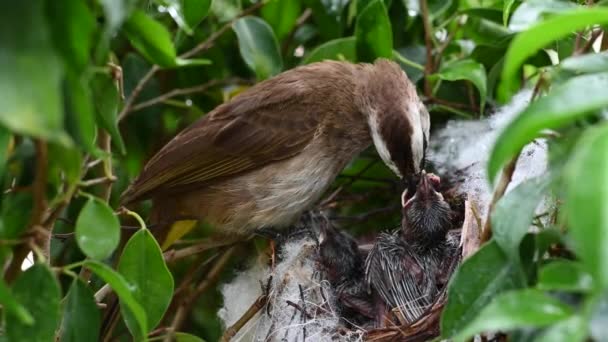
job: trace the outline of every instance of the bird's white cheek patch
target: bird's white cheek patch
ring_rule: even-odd
[[[371,135],[376,149],[378,153],[386,165],[397,175],[401,178],[403,178],[399,170],[395,164],[392,159],[389,151],[385,142],[380,133],[379,128],[378,118],[376,112],[372,112],[368,118],[368,122],[370,129]]]

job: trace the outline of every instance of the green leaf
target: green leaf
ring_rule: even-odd
[[[78,145],[88,152],[94,152],[97,148],[95,144],[96,130],[95,114],[91,98],[90,90],[87,84],[71,73],[67,75],[64,90],[64,99],[66,119],[65,122],[66,128]]]
[[[559,68],[561,69],[579,73],[589,73],[608,72],[608,51],[603,51],[599,53],[591,53],[583,55],[570,57],[564,60],[559,64]]]
[[[172,276],[167,267],[160,247],[150,232],[146,229],[141,229],[130,238],[125,247],[118,264],[118,270],[125,278],[129,285],[134,298],[141,304],[145,311],[148,319],[147,324],[149,329],[155,328],[162,318],[172,299],[174,285]],[[123,308],[123,312],[127,325],[132,332],[134,332],[134,321],[131,314]]]
[[[111,209],[106,203],[95,197],[90,197],[82,209],[77,219],[75,228],[76,240],[80,249],[89,257],[95,259],[104,259],[110,256],[117,246],[120,240],[120,222]]]
[[[393,47],[392,43],[393,39],[391,25],[384,3],[380,0],[372,0],[363,10],[358,16],[355,29],[356,47],[358,61],[371,62],[380,57],[391,58]]]
[[[570,227],[569,231],[573,239],[576,253],[581,259],[594,278],[596,285],[602,289],[608,288],[608,238],[608,186],[608,175],[607,171],[608,163],[608,124],[603,124],[598,127],[586,130],[585,134],[577,144],[571,158],[566,166],[565,181],[566,185],[565,210]],[[603,91],[597,91],[604,88],[594,88],[596,93],[606,96]],[[585,100],[590,102],[591,93],[586,93]]]
[[[542,129],[556,129],[583,117],[595,110],[608,106],[608,97],[597,89],[608,89],[608,73],[601,73],[581,76],[573,78],[554,88],[545,96],[530,104],[516,119],[512,121],[500,135],[495,144],[488,163],[488,174],[490,182],[493,182],[503,165],[512,158],[528,143],[538,135]]]
[[[504,1],[503,2],[503,24],[504,26],[508,26],[510,12],[512,7],[515,2],[515,0],[506,0]]]
[[[329,41],[317,47],[303,60],[302,64],[308,64],[329,59],[334,60],[345,60],[355,62],[356,60],[356,37],[347,37],[345,38],[340,38]]]
[[[192,29],[188,23],[185,14],[184,8],[182,7],[183,1],[181,0],[155,0],[155,2],[161,6],[159,7],[160,11],[168,13],[179,27],[181,29],[189,35],[192,35],[193,33]]]
[[[262,17],[272,28],[278,40],[281,40],[288,35],[295,25],[299,15],[300,15],[301,5],[299,0],[270,0],[262,7],[261,12]]]
[[[138,51],[149,61],[162,67],[170,67],[175,65],[176,53],[169,31],[160,23],[148,16],[142,10],[135,10],[124,26],[123,30],[129,40]]]
[[[65,342],[94,341],[98,341],[101,324],[101,314],[95,300],[93,291],[80,279],[74,279],[66,298],[63,311],[63,318],[60,341]]]
[[[594,7],[582,8],[556,15],[546,20],[535,25],[529,29],[517,35],[510,45],[505,58],[505,63],[502,74],[502,81],[499,88],[500,99],[504,102],[509,100],[519,87],[519,78],[518,74],[520,67],[528,57],[532,56],[538,51],[551,42],[570,34],[574,31],[580,30],[589,25],[608,23],[608,8]]]
[[[111,78],[107,75],[103,74],[98,74],[92,81],[93,97],[97,100],[94,101],[99,125],[103,127],[110,135],[114,144],[118,147],[120,153],[124,154],[126,151],[122,137],[118,128],[118,118],[117,120],[119,101],[120,101],[117,87]]]
[[[506,48],[506,47],[514,36],[513,32],[512,32],[503,26],[493,21],[482,18],[470,17],[464,27],[464,31],[465,35],[474,41],[478,45],[485,45],[497,48]]]
[[[34,319],[27,309],[16,300],[11,291],[5,283],[4,280],[0,279],[0,303],[7,314],[13,316],[25,325],[33,325]]]
[[[181,4],[186,21],[192,30],[199,25],[208,14],[211,6],[212,0],[181,0]]]
[[[4,173],[9,156],[9,149],[12,135],[10,131],[4,127],[0,125],[0,184],[4,178]]]
[[[204,340],[196,336],[190,334],[179,332],[174,335],[174,337],[176,342],[205,342]]]
[[[588,320],[578,315],[574,315],[569,318],[558,322],[545,329],[538,337],[534,339],[534,342],[581,342],[586,340],[588,333],[587,334]]]
[[[61,79],[63,74],[61,61],[55,53],[51,41],[43,11],[43,0],[33,1],[4,1],[0,3],[0,73],[0,124],[5,126],[15,133],[34,136],[68,145],[72,142],[63,130],[63,113],[61,105]]]
[[[282,70],[283,64],[277,41],[270,26],[260,18],[248,16],[239,19],[234,22],[233,27],[238,39],[240,53],[245,62],[256,75],[259,80],[262,80],[277,74]]]
[[[527,180],[519,185],[499,200],[492,215],[492,232],[493,238],[497,243],[513,261],[519,262],[520,258],[519,251],[519,246],[523,238],[529,229],[537,207],[547,189],[549,182],[547,174],[540,177]]]
[[[547,14],[552,14],[565,12],[577,8],[578,6],[571,2],[559,0],[530,0],[524,2],[514,11],[509,24],[509,28],[513,31],[523,31],[535,24],[542,21]]]
[[[470,59],[464,59],[449,64],[444,67],[436,74],[434,76],[444,80],[452,81],[461,80],[467,80],[474,84],[478,90],[480,95],[480,111],[483,112],[486,100],[487,90],[486,70],[482,64]]]
[[[49,153],[50,169],[56,173],[57,179],[61,179],[62,183],[64,181],[69,185],[74,185],[80,181],[82,173],[82,156],[80,150],[74,147],[72,148],[67,148],[62,145],[54,144],[49,144]]]
[[[550,263],[541,268],[538,279],[537,289],[546,290],[556,290],[567,291],[586,292],[593,289],[593,280],[591,276],[580,262],[568,260],[558,260]]]
[[[197,66],[208,65],[212,64],[212,61],[208,59],[196,58],[198,59],[188,59],[176,58],[176,62],[175,66],[178,67],[193,66]]]
[[[30,214],[33,206],[31,194],[22,192],[21,193],[5,194],[2,197],[2,220],[0,226],[0,238],[9,240],[18,238],[27,228]]]
[[[46,1],[46,7],[47,17],[49,20],[51,34],[56,48],[62,55],[66,69],[71,69],[77,73],[82,73],[90,61],[90,52],[93,45],[92,37],[96,27],[96,23],[95,18],[87,6],[87,3],[80,0],[64,0],[60,1]]]
[[[92,260],[86,260],[73,266],[82,265],[88,268],[108,284],[114,291],[120,300],[121,305],[125,305],[131,314],[131,317],[135,317],[136,329],[135,336],[144,337],[140,340],[147,340],[147,334],[148,330],[146,313],[143,308],[133,295],[129,284],[122,275],[121,275],[106,265],[100,262]]]
[[[426,48],[422,45],[413,45],[400,48],[392,54],[395,62],[396,61],[406,73],[409,79],[414,83],[418,82],[424,75],[424,64],[426,60]]]
[[[58,326],[60,318],[60,301],[61,293],[59,285],[52,271],[44,264],[37,263],[24,272],[17,278],[12,286],[13,294],[17,302],[21,303],[33,316],[35,326],[22,322],[22,317],[16,317],[11,312],[7,312],[6,319],[6,334],[10,341],[17,341],[46,342],[54,340],[55,332]]]
[[[540,327],[552,324],[569,317],[572,313],[572,309],[558,300],[548,296],[540,291],[532,289],[523,289],[525,290],[513,291],[501,294],[482,310],[478,317],[467,325],[454,340],[457,341],[464,341],[468,338],[478,333],[486,331],[508,331],[516,328],[533,327]]]
[[[480,248],[477,252],[462,263],[453,275],[448,288],[448,301],[443,311],[441,322],[441,328],[442,336],[447,338],[456,334],[464,327],[478,316],[481,310],[498,294],[504,291],[522,286],[523,282],[518,273],[517,268],[508,258],[496,242],[492,241]]]

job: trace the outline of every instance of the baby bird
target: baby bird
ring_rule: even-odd
[[[364,258],[354,238],[344,231],[338,230],[327,221],[320,226],[319,245],[319,261],[327,279],[331,284],[341,316],[351,324],[359,325],[374,318],[374,307],[364,282],[363,271]]]
[[[369,289],[374,291],[378,299],[376,307],[376,324],[382,327],[385,317],[386,311],[397,308],[402,315],[401,319],[408,323],[412,323],[422,316],[432,305],[440,289],[441,277],[451,249],[446,240],[446,235],[451,226],[451,209],[441,194],[432,187],[438,180],[436,176],[422,172],[414,195],[408,199],[407,189],[402,196],[403,214],[401,228],[391,233],[381,233],[365,261],[365,280]]]

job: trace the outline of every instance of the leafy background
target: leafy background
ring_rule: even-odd
[[[471,120],[485,116],[524,86],[533,88],[535,101],[509,125],[496,142],[487,169],[496,190],[491,221],[484,235],[489,241],[459,268],[450,285],[448,302],[441,321],[442,336],[463,340],[481,331],[509,331],[514,340],[563,341],[603,340],[606,333],[608,273],[608,127],[605,122],[608,99],[608,36],[603,34],[608,23],[608,2],[541,0],[522,1],[446,0],[275,0],[253,3],[247,0],[35,0],[0,2],[0,173],[4,192],[0,205],[0,259],[5,266],[0,291],[3,320],[1,339],[12,341],[73,341],[162,339],[173,332],[178,341],[218,340],[223,332],[216,315],[221,300],[217,286],[266,249],[264,240],[243,243],[243,248],[214,249],[209,227],[203,227],[163,253],[144,224],[149,205],[119,210],[117,198],[150,156],[182,128],[252,84],[299,65],[327,59],[368,62],[382,56],[397,61],[417,85],[432,115],[434,128],[453,118]],[[397,224],[399,185],[371,149],[348,166],[333,187],[342,191],[321,205],[335,209],[332,219],[359,236]],[[550,164],[546,174],[501,197],[520,149],[539,136],[549,140]],[[549,193],[561,204],[552,210],[550,224],[528,233],[538,201]],[[35,259],[34,266],[21,270],[25,258]]]

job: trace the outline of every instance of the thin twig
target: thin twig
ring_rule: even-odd
[[[250,14],[256,11],[264,5],[265,1],[260,1],[242,12],[232,20],[227,23],[218,30],[210,35],[207,39],[188,51],[178,57],[185,59],[191,57],[212,47],[215,41],[222,35],[229,30],[237,19]],[[160,66],[154,65],[139,81],[127,99],[123,108],[118,116],[118,123],[123,120],[133,111],[133,107],[138,97],[143,90],[145,86],[160,69]]]
[[[190,50],[181,55],[180,54],[180,58],[189,58],[195,55],[212,47],[215,41],[222,35],[231,28],[234,22],[238,19],[245,16],[249,15],[253,13],[265,5],[266,1],[260,1],[246,9],[238,15],[232,20],[227,23],[223,26],[217,31],[210,35],[208,39],[202,42]]]
[[[262,308],[266,305],[268,298],[266,295],[263,295],[258,298],[244,314],[240,317],[238,321],[233,324],[233,325],[226,329],[221,339],[222,342],[227,342],[231,340]]]
[[[182,300],[177,310],[171,325],[168,329],[169,333],[164,341],[168,342],[172,341],[173,335],[176,331],[178,331],[186,318],[193,305],[201,294],[217,281],[223,269],[230,259],[235,250],[234,245],[233,247],[228,248],[216,262],[211,269],[204,280],[200,283],[190,296],[188,296]]]
[[[190,256],[198,254],[213,248],[221,247],[233,244],[236,242],[241,240],[232,239],[226,240],[206,239],[206,240],[196,244],[195,245],[180,249],[173,249],[166,252],[163,255],[167,263]]]
[[[574,55],[580,55],[589,52],[591,49],[596,40],[600,37],[603,31],[600,29],[595,29],[597,30],[593,30],[590,38],[580,50],[576,51],[575,51]]]
[[[289,46],[293,40],[295,36],[296,31],[312,16],[312,10],[308,7],[297,19],[295,24],[291,30],[288,34],[283,40],[281,51],[283,56],[286,56]]]
[[[501,176],[496,188],[493,194],[491,202],[488,209],[486,220],[485,224],[480,237],[481,243],[487,242],[492,236],[491,220],[491,216],[496,204],[504,194],[510,183],[515,170],[518,158],[519,158],[520,152],[518,152],[514,158],[510,160],[508,164],[503,168]]]
[[[40,227],[43,227],[44,215],[47,209],[46,188],[48,172],[48,147],[47,143],[41,140],[36,140],[35,144],[36,150],[36,171],[32,186],[33,206],[28,229],[25,234],[32,234],[36,246],[40,246],[46,252],[50,246],[50,241],[51,234],[40,234]],[[9,284],[20,274],[23,261],[29,253],[31,249],[28,245],[32,242],[28,239],[25,243],[19,245],[14,251],[12,260],[7,269],[5,275],[5,279]],[[47,225],[42,229],[50,229]]]
[[[211,80],[203,84],[187,88],[182,88],[174,89],[170,91],[152,99],[139,103],[135,105],[131,108],[131,112],[135,112],[155,105],[163,102],[171,98],[178,96],[186,95],[203,92],[214,86],[228,81]]]
[[[433,72],[434,68],[432,55],[433,45],[431,36],[432,34],[432,29],[430,21],[429,12],[428,7],[427,0],[420,0],[420,5],[424,29],[424,38],[426,50],[426,60],[424,74],[425,77],[424,82],[424,92],[427,97],[431,97],[432,94],[432,90],[430,82],[429,77]]]

